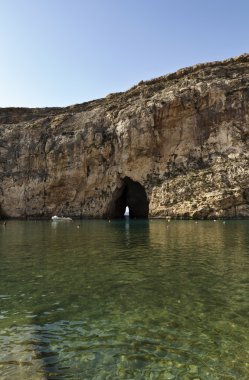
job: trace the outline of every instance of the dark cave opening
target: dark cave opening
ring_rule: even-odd
[[[123,218],[125,213],[126,207],[130,208],[129,209],[129,218],[148,218],[149,210],[149,203],[147,197],[146,192],[143,186],[138,182],[134,181],[128,177],[125,177],[123,181],[123,185],[118,189],[114,195],[114,199],[110,206],[109,210],[108,217],[117,219],[119,218]]]

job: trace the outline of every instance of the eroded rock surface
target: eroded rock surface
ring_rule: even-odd
[[[116,204],[132,198],[133,185],[126,185],[131,180],[139,183],[146,192],[149,217],[194,217],[199,218],[249,216],[249,54],[225,61],[198,65],[152,80],[140,83],[124,93],[110,94],[106,98],[65,108],[26,109],[20,108],[0,108],[0,213],[2,217],[49,217],[55,214],[77,217],[108,217],[115,214]],[[122,198],[122,191],[126,191],[128,195]],[[139,196],[134,194],[134,202]]]

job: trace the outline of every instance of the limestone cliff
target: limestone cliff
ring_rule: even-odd
[[[229,60],[197,65],[153,80],[141,82],[125,93],[110,94],[106,98],[65,108],[26,109],[20,108],[0,108],[0,215],[11,217],[49,217],[54,214],[77,217],[121,217],[127,203],[135,216],[151,216],[194,217],[199,218],[249,216],[249,54]]]

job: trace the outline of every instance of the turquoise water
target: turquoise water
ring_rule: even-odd
[[[0,379],[16,380],[35,379],[111,379],[193,379],[249,379],[249,221],[212,222],[176,221],[167,222],[163,220],[135,221],[90,221],[53,223],[49,222],[8,222],[6,228],[0,225]]]

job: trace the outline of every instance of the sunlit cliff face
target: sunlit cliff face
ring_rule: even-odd
[[[124,93],[111,94],[103,99],[64,108],[24,109],[16,108],[0,109],[0,216],[30,218],[60,215],[75,217],[116,218],[123,217],[126,205],[130,208],[130,217],[163,217],[167,216],[184,218],[249,217],[249,211],[249,56],[245,55],[230,60],[194,66],[163,77],[140,83]]]

